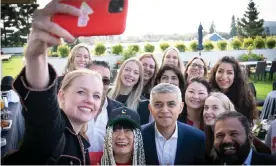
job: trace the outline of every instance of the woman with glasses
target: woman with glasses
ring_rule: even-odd
[[[207,67],[203,59],[199,57],[195,57],[187,64],[186,69],[184,73],[184,76],[185,82],[188,82],[192,79],[190,78],[197,77],[206,77],[207,75]]]

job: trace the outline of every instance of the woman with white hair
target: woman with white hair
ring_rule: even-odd
[[[114,109],[111,113],[110,118],[107,125],[107,129],[105,138],[104,149],[103,155],[101,161],[101,165],[145,165],[145,158],[143,145],[143,141],[141,131],[140,120],[139,116],[136,112],[129,109],[125,107],[119,107],[121,108]]]

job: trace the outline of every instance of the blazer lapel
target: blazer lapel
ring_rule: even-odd
[[[147,141],[146,141],[147,143],[145,149],[148,149],[148,154],[150,157],[148,159],[148,164],[151,165],[159,165],[159,161],[158,159],[156,146],[155,137],[155,131],[154,126],[155,122],[154,122],[150,125],[147,135]]]
[[[189,153],[189,145],[184,145],[187,144],[186,137],[188,137],[188,136],[187,134],[185,138],[185,132],[186,134],[185,128],[183,128],[181,124],[177,121],[178,126],[178,130],[177,147],[175,161],[175,165],[183,165],[183,164],[187,158],[186,156],[185,158],[185,154]]]

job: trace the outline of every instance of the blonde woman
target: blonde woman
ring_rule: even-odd
[[[151,90],[154,85],[154,83],[157,73],[159,69],[156,58],[154,57],[153,53],[151,53],[145,52],[147,53],[143,53],[139,58],[143,66],[144,71],[144,75],[143,79],[144,83],[144,86],[142,94],[145,98],[149,99]]]
[[[143,67],[141,63],[138,59],[134,58],[132,58],[127,60],[122,64],[115,80],[113,88],[110,91],[108,95],[111,99],[118,101],[122,103],[130,109],[134,110],[135,111],[140,115],[141,119],[141,124],[144,124],[148,122],[149,116],[148,106],[148,101],[146,100],[142,100],[145,99],[141,96],[143,88],[143,75],[144,77]]]
[[[224,112],[231,111],[236,111],[234,106],[228,97],[224,94],[220,92],[212,92],[206,99],[205,101],[203,113],[203,118],[205,125],[204,131],[207,137],[206,138],[206,145],[207,161],[210,162],[206,164],[212,164],[212,163],[216,156],[215,152],[213,150],[214,137],[213,126],[215,122],[216,117],[220,114]]]
[[[90,50],[92,49],[86,44],[84,43],[80,43],[76,45],[75,45],[70,52],[68,58],[67,62],[64,69],[63,74],[62,76],[58,77],[58,90],[64,77],[68,72],[78,69],[82,68],[86,68],[86,65],[90,62],[92,61],[92,55]]]
[[[180,56],[180,54],[179,50],[175,47],[169,47],[163,52],[162,59],[161,67],[166,64],[171,64],[179,68],[182,73],[183,74],[184,74],[185,68],[184,64]]]
[[[19,150],[2,158],[1,164],[12,165],[89,165],[89,158],[87,149],[90,145],[84,134],[87,122],[93,119],[97,114],[100,107],[103,94],[103,88],[102,77],[97,73],[91,70],[83,69],[68,72],[65,76],[58,94],[57,93],[56,75],[55,71],[47,61],[47,47],[51,45],[56,45],[60,44],[60,37],[71,42],[75,39],[69,32],[52,22],[50,18],[57,13],[64,13],[76,16],[80,16],[80,10],[69,5],[59,4],[58,1],[51,1],[44,9],[38,10],[34,16],[31,33],[28,42],[28,47],[25,54],[26,64],[14,83],[14,87],[20,97],[24,107],[23,113],[25,120],[26,128],[23,140]],[[54,33],[58,38],[52,36]]]

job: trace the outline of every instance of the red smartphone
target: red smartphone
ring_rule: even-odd
[[[80,9],[82,14],[80,17],[77,17],[64,14],[57,14],[52,17],[52,21],[56,23],[65,29],[69,32],[75,37],[84,36],[96,36],[113,35],[117,35],[121,34],[125,31],[127,14],[128,8],[128,0],[61,0],[60,3],[62,3],[74,6]]]

